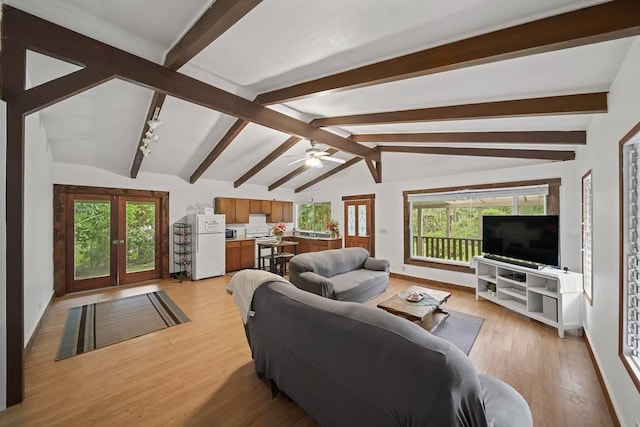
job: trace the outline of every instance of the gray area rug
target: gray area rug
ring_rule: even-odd
[[[173,326],[191,321],[164,291],[158,291],[114,300],[74,307],[69,309],[56,360],[63,359]]]
[[[433,334],[450,342],[455,345],[468,355],[479,333],[484,321],[484,318],[468,314],[447,309],[450,314],[448,318],[442,322]]]

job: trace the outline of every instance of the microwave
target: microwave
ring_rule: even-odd
[[[233,229],[228,229],[228,227],[225,231],[225,238],[228,239],[233,239],[237,237],[237,230]]]

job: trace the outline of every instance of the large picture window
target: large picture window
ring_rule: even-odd
[[[620,142],[621,178],[620,187],[620,264],[620,324],[619,353],[625,367],[631,376],[636,386],[640,391],[640,222],[640,122]]]
[[[325,231],[327,223],[331,220],[331,202],[320,202],[316,203],[297,204],[297,229],[305,231]]]
[[[440,267],[431,263],[468,268],[471,257],[482,254],[482,217],[489,215],[534,215],[557,214],[557,199],[551,204],[549,199],[558,197],[559,180],[495,184],[462,188],[433,189],[405,192],[405,204],[409,223],[406,227],[405,263],[435,267]]]

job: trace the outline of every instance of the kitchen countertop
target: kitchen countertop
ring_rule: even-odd
[[[340,240],[343,238],[341,237],[337,237],[333,238],[329,237],[318,237],[306,236],[302,236],[296,235],[298,236],[290,236],[288,237],[293,237],[301,239],[312,240],[332,241],[333,240]]]
[[[245,237],[241,237],[239,238],[229,238],[225,239],[226,242],[230,242],[241,241],[255,240],[255,238]]]

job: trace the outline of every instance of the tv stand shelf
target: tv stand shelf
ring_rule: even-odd
[[[582,328],[580,309],[580,302],[582,274],[572,272],[566,273],[560,270],[550,268],[536,269],[490,259],[480,256],[475,256],[471,262],[476,271],[476,300],[483,298],[558,329],[558,334],[562,339],[565,330]]]

